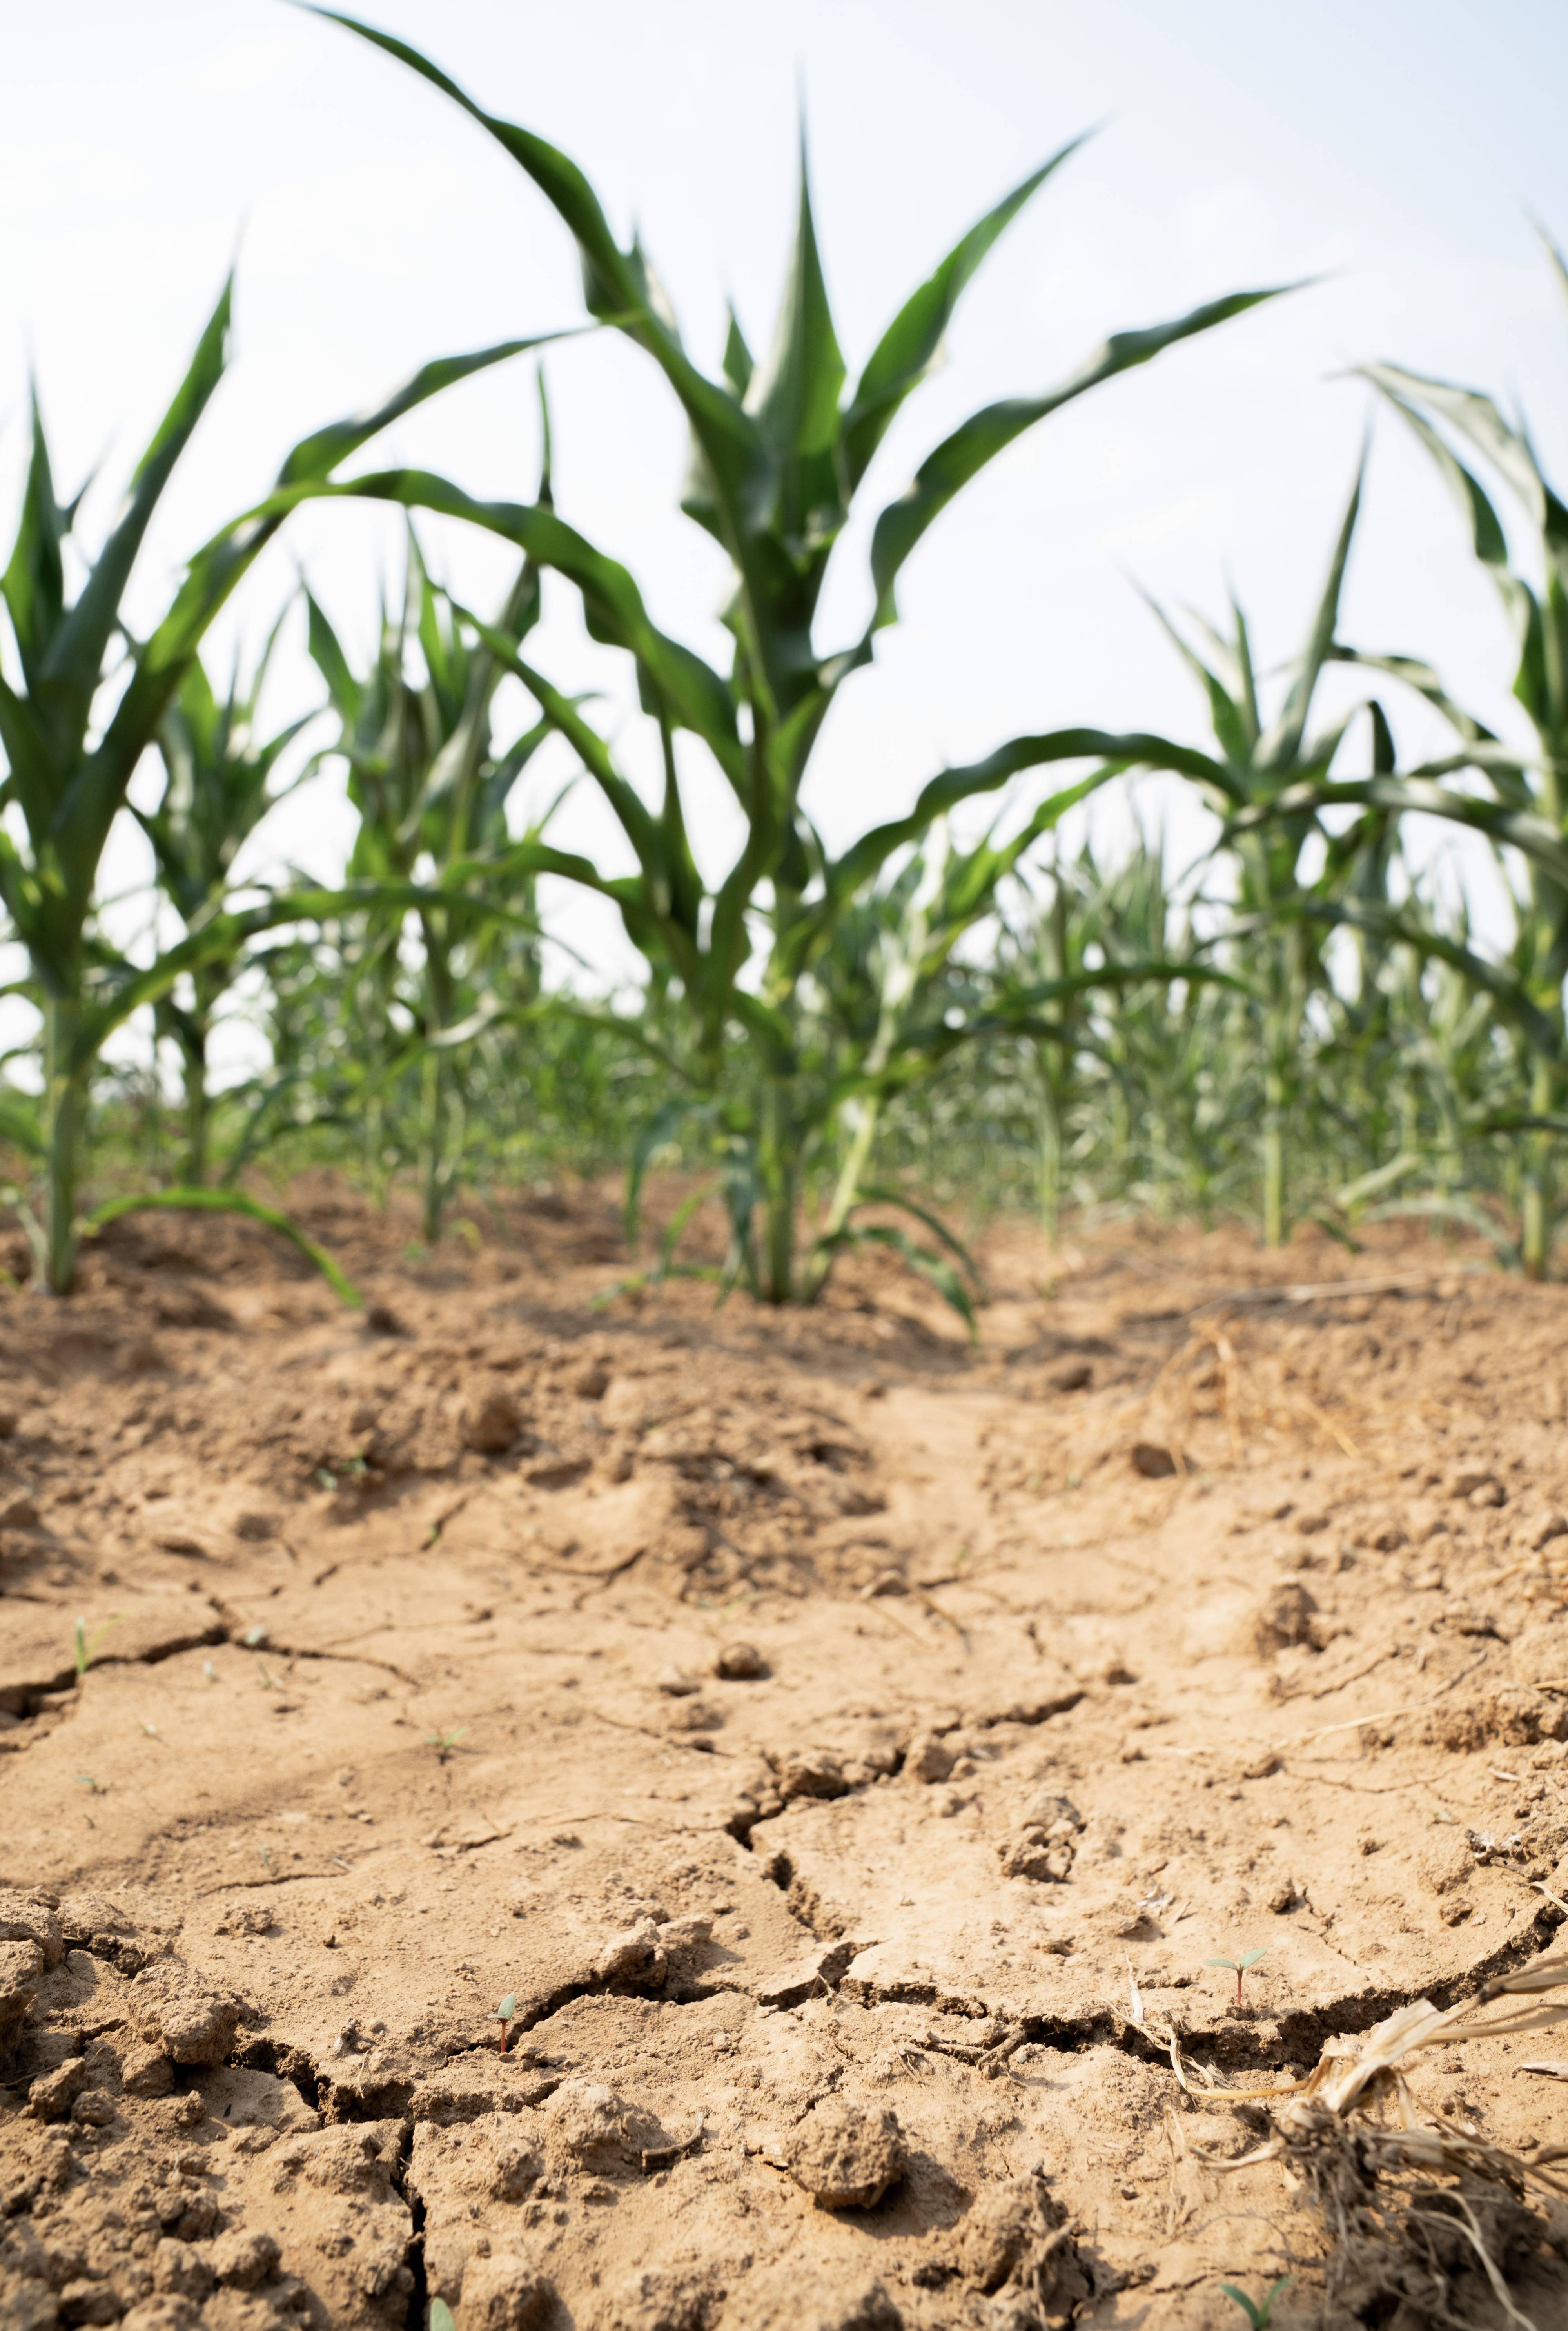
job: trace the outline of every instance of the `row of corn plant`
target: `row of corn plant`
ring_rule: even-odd
[[[1008,445],[1087,392],[1274,295],[1249,290],[1107,342],[1053,390],[990,404],[947,435],[870,520],[864,628],[832,645],[817,639],[820,599],[889,425],[933,368],[962,293],[1004,231],[1073,150],[1065,147],[977,222],[898,310],[851,385],[828,303],[803,152],[791,265],[767,357],[755,360],[734,314],[717,374],[691,357],[641,245],[621,246],[577,165],[535,134],[485,111],[405,43],[337,17],[461,105],[527,175],[577,243],[590,324],[628,336],[679,401],[692,442],[681,507],[727,562],[729,657],[721,668],[654,625],[637,582],[558,513],[547,452],[531,501],[480,500],[430,471],[341,475],[345,461],[398,414],[530,341],[427,366],[379,412],[303,440],[262,501],[202,547],[146,641],[132,639],[119,613],[148,519],[223,370],[228,290],[74,602],[64,585],[79,503],[59,504],[40,419],[5,595],[18,684],[1,683],[0,887],[42,1022],[40,1102],[6,1083],[0,1133],[36,1167],[22,1205],[42,1283],[62,1292],[74,1270],[86,1120],[107,1039],[139,1013],[181,1062],[183,1148],[170,1187],[119,1200],[256,1206],[238,1185],[263,1152],[352,1156],[372,1185],[413,1172],[424,1238],[439,1237],[457,1185],[615,1150],[629,1158],[628,1219],[660,1156],[707,1169],[665,1237],[663,1270],[707,1190],[722,1199],[729,1245],[717,1275],[773,1302],[815,1299],[847,1250],[890,1247],[967,1312],[975,1280],[961,1242],[913,1187],[1003,1185],[1014,1160],[1052,1236],[1069,1202],[1256,1211],[1270,1244],[1309,1211],[1341,1237],[1396,1209],[1485,1224],[1535,1272],[1546,1269],[1558,1213],[1551,1146],[1563,1130],[1568,914],[1568,521],[1525,435],[1484,397],[1381,366],[1368,375],[1438,462],[1516,627],[1527,750],[1499,740],[1413,658],[1373,655],[1340,638],[1340,603],[1361,509],[1357,476],[1307,637],[1278,686],[1261,670],[1240,605],[1220,630],[1157,614],[1201,686],[1212,735],[1203,746],[1097,726],[1020,737],[919,786],[909,809],[832,852],[812,822],[804,788],[838,690],[870,661],[905,564],[948,504]],[[520,563],[502,605],[485,616],[439,587],[411,530],[404,587],[362,671],[309,589],[307,633],[330,726],[290,775],[305,722],[266,734],[259,703],[278,637],[221,696],[200,657],[212,620],[302,501],[348,496],[463,522],[510,543]],[[1219,821],[1213,858],[1183,886],[1146,836],[1119,861],[1061,842],[1061,820],[1114,779],[1142,770],[1183,780]],[[663,775],[652,803],[627,774],[629,753],[535,659],[546,579],[573,591],[593,639],[625,658]],[[1524,871],[1512,954],[1496,958],[1410,870],[1401,822],[1421,812],[1459,822]],[[282,789],[341,774],[359,824],[341,885],[235,889],[235,865]],[[635,1000],[545,989],[537,891],[553,875],[613,901],[645,968]],[[158,754],[163,799],[138,817],[178,938],[141,963],[109,944],[96,903],[99,861],[143,755]],[[608,804],[635,871],[613,876],[515,814],[523,777],[547,739]],[[259,985],[271,1066],[223,1097],[226,1155],[215,1155],[209,1051],[216,1020]],[[688,828],[698,762],[732,793],[744,838],[717,880],[699,871]],[[1402,769],[1390,705],[1412,689],[1449,724],[1452,750]],[[1529,576],[1459,441],[1498,472],[1530,538]],[[509,744],[494,734],[497,690],[514,680],[533,710]],[[951,822],[988,793],[1005,806],[979,841],[958,841]]]

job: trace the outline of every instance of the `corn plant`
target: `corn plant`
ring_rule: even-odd
[[[1235,868],[1232,932],[1239,963],[1257,994],[1256,1034],[1262,1055],[1262,1096],[1258,1125],[1263,1237],[1270,1247],[1282,1242],[1287,1228],[1286,1131],[1300,1099],[1308,1002],[1330,985],[1310,905],[1345,888],[1359,853],[1382,825],[1375,809],[1345,835],[1329,837],[1317,813],[1317,799],[1357,709],[1337,714],[1321,730],[1310,728],[1313,704],[1324,671],[1335,655],[1340,596],[1360,506],[1359,474],[1344,514],[1307,641],[1289,668],[1289,680],[1277,715],[1265,720],[1249,627],[1240,605],[1232,603],[1232,628],[1227,635],[1202,624],[1200,648],[1159,609],[1155,611],[1205,691],[1217,752],[1206,757],[1165,742],[1136,755],[1142,766],[1187,775],[1226,823],[1225,840]],[[1392,740],[1381,708],[1369,706],[1375,765],[1392,772]],[[1326,871],[1310,872],[1311,852],[1326,850]]]
[[[966,233],[896,315],[851,390],[829,308],[803,158],[794,253],[771,354],[757,364],[733,315],[719,377],[692,360],[641,246],[621,247],[590,185],[575,163],[534,133],[487,113],[413,48],[349,17],[321,11],[429,80],[479,122],[539,188],[578,244],[589,314],[628,336],[651,360],[679,403],[692,434],[692,461],[680,506],[725,552],[733,582],[725,618],[735,645],[727,673],[656,629],[632,577],[546,507],[477,502],[440,479],[407,471],[358,479],[347,490],[432,508],[489,527],[576,586],[592,635],[632,657],[641,705],[660,736],[665,775],[661,804],[651,809],[620,769],[606,740],[544,675],[480,627],[604,794],[635,854],[636,873],[610,879],[583,860],[535,849],[516,863],[563,873],[604,893],[687,1015],[686,1073],[705,1107],[719,1094],[727,1047],[737,1043],[751,1055],[750,1099],[737,1137],[746,1153],[757,1292],[775,1302],[812,1291],[797,1251],[803,1127],[802,986],[857,898],[896,854],[917,845],[938,815],[1027,770],[1114,749],[1116,740],[1081,730],[1015,737],[977,763],[932,777],[908,814],[870,830],[834,860],[817,854],[800,804],[813,751],[841,684],[871,659],[877,630],[896,620],[898,575],[939,514],[1009,443],[1098,385],[1253,307],[1269,292],[1240,292],[1148,329],[1115,335],[1052,391],[992,404],[946,436],[870,527],[868,623],[836,650],[818,648],[813,622],[830,564],[889,424],[932,368],[962,292],[1006,227],[1072,150],[1065,147],[1011,192]],[[707,895],[689,847],[678,757],[685,737],[704,747],[741,806],[746,838],[717,889]],[[1041,831],[1103,776],[1095,774],[1037,810]]]
[[[442,874],[508,848],[507,802],[549,728],[537,722],[501,752],[493,747],[490,708],[508,665],[488,647],[475,644],[432,580],[411,531],[403,611],[394,623],[383,612],[379,653],[371,672],[357,678],[321,607],[309,598],[309,644],[339,722],[336,750],[347,763],[348,793],[361,821],[347,869],[351,881],[391,888],[399,900],[422,869]],[[541,984],[532,883],[525,876],[521,898],[514,888],[505,918],[466,895],[431,899],[418,908],[419,966],[412,994],[401,955],[404,917],[401,904],[373,916],[356,984],[396,1073],[417,1072],[419,1086],[419,1159],[423,1235],[433,1243],[462,1157],[466,1116],[461,1050],[499,1014],[537,1009]],[[539,616],[538,570],[526,558],[490,632],[511,654]],[[371,1146],[380,1150],[383,1077],[365,1098]],[[407,999],[417,1034],[412,1043],[396,1040],[394,1006]],[[417,643],[423,671],[411,674],[408,654]],[[528,832],[541,835],[555,805]],[[547,461],[540,500],[548,501]]]
[[[280,792],[270,789],[276,765],[312,716],[303,716],[265,739],[258,732],[258,703],[283,619],[280,615],[243,690],[237,664],[225,699],[217,698],[199,655],[194,659],[159,727],[156,742],[166,773],[163,798],[150,813],[131,808],[153,851],[157,888],[177,914],[187,934],[195,932],[226,899],[235,854],[274,805],[309,773],[309,766]],[[208,1048],[216,1013],[235,978],[242,956],[239,937],[228,956],[211,954],[188,975],[188,1001],[179,986],[169,990],[154,1004],[156,1032],[176,1042],[182,1064],[185,1140],[180,1180],[186,1187],[202,1187],[208,1178],[212,1106],[208,1080]]]
[[[66,598],[65,556],[82,496],[60,503],[37,397],[33,400],[31,457],[18,530],[0,585],[14,645],[20,686],[0,678],[0,739],[7,762],[0,804],[20,811],[23,839],[0,826],[0,898],[28,955],[30,987],[43,1018],[43,1094],[36,1118],[14,1103],[6,1122],[41,1164],[42,1214],[23,1202],[39,1281],[57,1294],[71,1289],[79,1237],[78,1193],[90,1077],[104,1043],[116,1027],[233,942],[221,916],[137,973],[121,964],[100,965],[90,931],[99,861],[142,755],[151,747],[187,679],[205,632],[305,490],[327,483],[342,462],[385,425],[447,385],[517,351],[522,342],[427,366],[376,413],[318,431],[291,449],[270,503],[225,528],[195,554],[164,615],[143,642],[130,638],[119,609],[153,512],[225,368],[233,287],[226,283],[180,387],[133,474],[127,498],[73,603]],[[255,910],[248,928],[294,918],[287,905]]]
[[[1358,657],[1408,683],[1442,713],[1456,735],[1454,754],[1413,771],[1409,778],[1316,788],[1316,803],[1375,803],[1388,811],[1440,815],[1484,834],[1499,852],[1516,851],[1523,860],[1525,883],[1516,900],[1517,938],[1507,966],[1490,964],[1466,949],[1449,958],[1490,996],[1513,1033],[1528,1101],[1495,1125],[1527,1136],[1521,1194],[1521,1256],[1526,1273],[1545,1274],[1560,1209],[1554,1183],[1552,1140],[1568,1128],[1563,983],[1568,966],[1568,510],[1545,477],[1526,430],[1507,421],[1490,396],[1382,363],[1366,368],[1366,376],[1417,436],[1460,508],[1475,554],[1498,589],[1519,648],[1512,690],[1534,732],[1535,750],[1517,754],[1457,703],[1430,668],[1410,657]],[[1455,439],[1491,465],[1504,481],[1530,543],[1537,573],[1528,577],[1513,558],[1502,519],[1478,476],[1455,450]],[[1548,254],[1561,287],[1568,292],[1568,264],[1550,243]],[[1478,795],[1447,781],[1463,770],[1487,789]]]

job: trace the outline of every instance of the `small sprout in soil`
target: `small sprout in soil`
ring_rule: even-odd
[[[428,2331],[455,2331],[454,2318],[450,2308],[444,2300],[437,2298],[431,2302],[428,2318]]]
[[[1264,1948],[1259,1948],[1236,1958],[1222,1956],[1211,1957],[1204,1963],[1208,1965],[1225,1968],[1234,1972],[1237,1979],[1236,2005],[1239,2009],[1242,2003],[1242,1978],[1245,1972],[1256,1964],[1265,1954]]]
[[[264,1689],[278,1689],[277,1679],[271,1677],[262,1662],[257,1661],[257,1670],[261,1687]]]
[[[356,1481],[363,1481],[367,1470],[367,1464],[365,1456],[361,1453],[354,1456],[349,1460],[346,1470],[348,1475]]]
[[[202,1672],[209,1682],[214,1683],[217,1682],[217,1672],[214,1665],[210,1660],[203,1662]]]
[[[423,1543],[423,1550],[429,1551],[434,1548],[440,1541],[442,1534],[442,1524],[439,1520],[432,1523]],[[438,2301],[437,2305],[442,2304]]]
[[[432,1732],[425,1736],[426,1745],[432,1746],[435,1749],[439,1761],[443,1762],[465,1736],[469,1727],[464,1726],[447,1730]]]
[[[335,1490],[337,1485],[337,1475],[326,1467],[317,1469],[315,1477],[318,1485],[323,1490],[329,1491]]]
[[[119,1622],[118,1616],[111,1618],[90,1638],[87,1632],[87,1623],[84,1617],[79,1617],[75,1623],[75,1671],[79,1679],[87,1672],[99,1646]]]
[[[85,1774],[80,1774],[75,1777],[79,1784],[86,1786],[92,1794],[106,1793],[104,1785],[99,1783],[94,1776]]]
[[[242,1641],[245,1648],[256,1649],[267,1641],[268,1630],[264,1624],[257,1623],[245,1632]]]
[[[260,1857],[265,1868],[271,1872],[271,1867],[269,1849],[264,1845],[260,1848]]]
[[[146,1736],[156,1740],[159,1738],[157,1728],[153,1723],[143,1720],[141,1724],[141,1728]]]
[[[1261,2302],[1257,2302],[1235,2285],[1221,2281],[1220,2288],[1245,2314],[1251,2331],[1269,2331],[1275,2300],[1294,2278],[1287,2273],[1278,2279]]]
[[[495,2013],[500,2026],[499,2051],[503,2056],[507,2053],[508,2042],[508,2023],[516,2012],[517,2003],[515,1993],[508,1993],[499,2003]]]

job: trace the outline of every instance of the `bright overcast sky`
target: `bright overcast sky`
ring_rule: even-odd
[[[1231,289],[1313,275],[1326,279],[1095,395],[1017,444],[928,535],[902,586],[903,623],[839,706],[822,743],[807,804],[835,842],[892,809],[944,761],[970,758],[1012,732],[1079,721],[1202,732],[1200,703],[1134,589],[1220,614],[1232,577],[1269,661],[1289,653],[1309,614],[1368,413],[1349,366],[1384,356],[1519,397],[1558,470],[1568,469],[1568,337],[1528,216],[1568,237],[1568,9],[1556,0],[1096,0],[1094,6],[925,0],[604,0],[573,9],[482,0],[381,0],[376,20],[424,48],[493,109],[551,137],[584,166],[620,231],[639,224],[699,359],[716,366],[728,294],[755,345],[766,340],[792,217],[797,84],[809,118],[819,234],[851,373],[904,295],[981,209],[1064,138],[1098,123],[1098,134],[1022,216],[959,311],[946,371],[911,404],[880,454],[872,484],[896,493],[925,451],[974,404],[1050,384],[1108,329],[1154,322]],[[239,258],[234,364],[149,538],[131,614],[149,616],[184,554],[262,490],[295,436],[376,399],[426,358],[577,320],[581,297],[568,236],[519,170],[437,92],[340,30],[273,0],[0,0],[0,414],[8,515],[21,479],[27,364],[35,364],[62,487],[101,465],[83,515],[90,541],[174,385],[232,257]],[[679,414],[647,360],[602,335],[550,357],[561,511],[634,569],[659,621],[718,655],[715,554],[672,508],[684,459]],[[1345,634],[1433,657],[1479,709],[1502,716],[1507,638],[1436,481],[1392,422],[1379,421]],[[537,440],[530,375],[515,364],[402,423],[371,459],[417,459],[490,496],[531,496]],[[236,609],[239,635],[257,641],[302,561],[347,638],[369,646],[377,574],[396,571],[399,538],[384,518],[338,507],[307,512]],[[338,780],[271,822],[269,851],[332,874],[351,831]],[[570,686],[616,686],[556,585],[538,659]],[[462,592],[499,596],[508,569],[494,545],[431,529],[437,566]],[[832,644],[861,618],[865,603],[850,543],[818,644]],[[712,871],[733,838],[717,792],[703,792],[702,851]],[[302,651],[279,674],[278,718],[313,700]],[[558,834],[612,846],[592,802],[574,797]],[[573,937],[602,949],[615,934],[574,909]],[[114,880],[137,871],[135,843],[118,849]]]

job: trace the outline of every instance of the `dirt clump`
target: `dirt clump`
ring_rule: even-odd
[[[813,2109],[794,2130],[785,2149],[790,2174],[823,2210],[873,2209],[907,2165],[907,2151],[896,2115],[892,2111],[832,2096]]]

